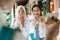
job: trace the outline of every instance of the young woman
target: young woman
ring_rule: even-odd
[[[28,31],[29,23],[26,16],[26,11],[24,6],[21,5],[17,7],[16,11],[15,20],[14,20],[12,25],[10,26],[15,29],[15,28],[20,30],[20,32],[26,39],[28,35]]]
[[[38,6],[40,5],[35,5],[32,7],[32,11],[33,13],[34,19],[31,23],[29,33],[30,34],[29,39],[36,40],[44,40],[45,35],[43,34],[45,33],[44,28],[45,24],[44,26],[45,19],[46,18],[42,17],[42,11],[40,7]],[[30,36],[33,34],[34,37]]]

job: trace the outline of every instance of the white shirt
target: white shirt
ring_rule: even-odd
[[[29,34],[28,35],[29,31],[29,26],[30,24],[28,20],[27,19],[24,23],[24,27],[22,29],[22,25],[20,25],[20,29],[22,30],[22,34],[27,38]]]
[[[18,24],[17,27],[19,27],[22,32],[23,36],[27,38],[28,36],[29,29],[29,25],[30,25],[28,20],[26,19],[24,22],[24,28],[22,25],[18,20]],[[10,27],[13,28],[15,29],[15,26]]]
[[[45,30],[42,23],[40,21],[38,26],[39,28],[39,37],[41,38],[45,37]],[[36,34],[34,26],[33,27],[32,23],[30,23],[30,27],[29,34],[32,33],[34,33],[34,38],[36,38]]]

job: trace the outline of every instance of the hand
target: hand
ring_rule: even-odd
[[[10,12],[12,7],[14,4],[16,0],[1,0],[3,1],[0,0],[0,6],[1,4],[0,8],[5,9],[6,12],[6,10]]]
[[[19,26],[19,20],[18,22],[15,18],[14,21],[13,26],[16,30]]]
[[[38,25],[38,21],[34,20],[33,22],[32,20],[32,25],[35,27],[39,26]]]
[[[56,36],[57,35],[59,31],[60,21],[56,18],[48,18],[47,22],[46,23],[46,36],[45,40],[49,40],[47,39],[52,40],[53,40],[54,36],[55,38]]]

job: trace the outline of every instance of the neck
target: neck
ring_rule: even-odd
[[[24,25],[24,23],[25,19],[23,18],[24,19],[20,19],[21,24]]]
[[[37,20],[38,20],[40,16],[38,16],[34,18],[36,19]]]

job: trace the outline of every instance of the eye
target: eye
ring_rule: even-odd
[[[36,10],[33,11],[36,12]]]

